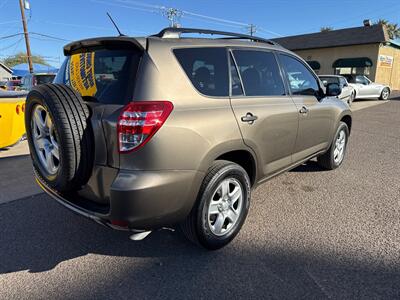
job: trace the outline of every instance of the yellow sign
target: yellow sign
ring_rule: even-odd
[[[87,53],[76,54],[72,55],[70,61],[70,82],[71,86],[79,92],[83,96],[94,96],[97,91],[95,76],[94,67],[94,60],[95,52],[91,52]]]

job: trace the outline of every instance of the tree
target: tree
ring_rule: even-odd
[[[385,19],[380,19],[376,21],[375,24],[385,26],[389,35],[390,39],[395,39],[400,38],[400,28],[397,23],[392,23]]]
[[[3,60],[3,63],[9,67],[13,67],[14,66],[23,63],[28,63],[27,57],[26,53],[22,52],[17,53],[17,54],[9,56]],[[39,55],[32,55],[32,62],[46,65],[49,65],[43,57]]]
[[[323,26],[325,27],[321,27],[320,30],[322,32],[326,32],[334,30],[334,28],[329,26]]]

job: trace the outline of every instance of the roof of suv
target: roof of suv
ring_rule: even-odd
[[[70,55],[82,49],[104,45],[119,42],[125,44],[130,43],[141,49],[147,49],[147,40],[157,41],[164,44],[164,45],[169,44],[172,46],[179,45],[202,46],[232,46],[259,47],[272,49],[287,50],[275,42],[263,38],[237,33],[201,29],[187,28],[165,28],[157,34],[146,37],[129,37],[125,36],[109,37],[101,37],[81,40],[70,43],[64,46],[64,55]],[[181,34],[185,34],[190,33],[202,35],[203,34],[214,36],[223,36],[221,37],[212,38],[194,37],[181,37]]]

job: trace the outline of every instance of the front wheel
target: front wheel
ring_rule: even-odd
[[[250,201],[250,182],[249,177],[245,170],[240,166],[232,162],[220,160],[221,161],[215,161],[208,171],[199,192],[197,202],[186,220],[181,224],[181,228],[186,237],[193,242],[198,244],[210,250],[218,249],[228,244],[239,232],[246,218],[248,212]]]
[[[390,94],[390,90],[388,88],[384,88],[381,93],[380,97],[378,98],[381,100],[387,100],[389,98]]]
[[[328,151],[322,155],[317,158],[319,165],[326,169],[331,170],[338,168],[342,163],[344,159],[346,151],[349,134],[349,130],[347,124],[343,122],[340,122],[334,138]]]
[[[351,107],[353,102],[355,98],[355,92],[352,92],[347,102],[349,106],[350,107]]]

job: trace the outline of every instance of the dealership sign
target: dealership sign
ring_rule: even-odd
[[[384,67],[392,67],[393,63],[393,56],[381,55],[379,55],[379,66]]]

